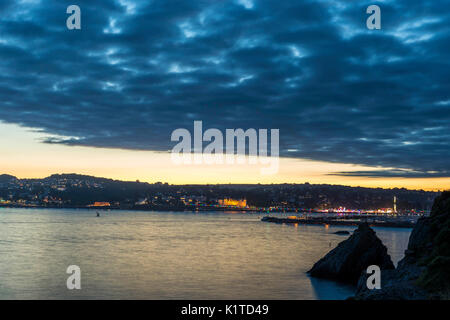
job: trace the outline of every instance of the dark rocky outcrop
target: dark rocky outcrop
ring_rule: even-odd
[[[405,256],[399,263],[396,270],[382,272],[382,285],[380,290],[368,290],[365,281],[367,276],[363,274],[359,281],[357,290],[356,299],[382,299],[386,300],[407,299],[450,299],[450,192],[443,192],[434,202],[430,216],[419,219],[411,234]]]
[[[369,275],[363,273],[357,284],[357,291],[354,299],[361,300],[423,300],[428,298],[428,293],[421,288],[418,287],[412,279],[417,279],[423,271],[423,269],[419,267],[410,267],[412,268],[407,268],[401,271],[399,269],[391,270],[383,270],[381,274],[381,289],[368,290],[366,282]]]
[[[341,231],[337,231],[332,234],[341,235],[349,235],[350,233],[349,231],[345,231],[339,230]]]
[[[373,265],[377,265],[383,270],[395,269],[389,255],[387,253],[387,249],[369,226],[370,225],[364,223],[359,226],[349,238],[340,243],[336,248],[331,251],[324,257],[318,261],[308,273],[312,276],[316,277],[333,279],[344,282],[356,284],[363,271],[365,272],[368,266]]]

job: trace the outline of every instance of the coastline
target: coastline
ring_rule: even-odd
[[[198,206],[194,205],[190,206],[158,206],[125,205],[117,206],[113,205],[107,206],[59,205],[44,205],[20,204],[4,204],[0,203],[0,208],[19,208],[50,209],[77,209],[100,210],[119,210],[142,211],[161,211],[184,212],[213,212],[217,211],[224,212],[229,211],[247,213],[260,213],[269,214],[273,213],[282,214],[319,214],[323,215],[324,212],[315,209],[295,208],[272,208],[246,207],[220,206],[210,205]],[[384,214],[373,214],[362,211],[359,215],[352,212],[340,212],[330,211],[325,214],[338,215],[340,219],[350,219],[366,217],[367,218],[373,218],[386,217]],[[410,213],[412,214],[398,214],[397,217],[414,217],[418,218],[424,214]],[[282,223],[296,223],[298,222],[286,221],[282,221]],[[276,221],[268,221],[272,223]]]

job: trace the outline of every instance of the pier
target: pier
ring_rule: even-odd
[[[295,216],[287,217],[274,217],[266,216],[261,219],[261,221],[281,224],[294,224],[317,225],[357,226],[362,223],[367,222],[370,226],[375,227],[409,228],[413,228],[418,218],[409,216],[405,217],[370,216],[350,215],[345,217],[338,216],[316,217],[299,217]]]

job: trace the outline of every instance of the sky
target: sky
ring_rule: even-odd
[[[437,190],[450,189],[450,64],[450,8],[447,1],[408,0],[388,1],[325,0],[309,1],[237,0],[161,1],[104,0],[74,1],[28,0],[19,1],[1,0],[0,12],[0,173],[9,173],[21,177],[43,177],[53,173],[74,172],[127,180],[158,181],[173,183],[321,183]],[[273,175],[261,175],[258,165],[175,165],[170,160],[170,151],[175,144],[169,137],[177,127],[192,130],[194,120],[202,120],[204,128],[280,129],[280,171]],[[381,7],[381,30],[368,30],[366,8],[374,3]],[[81,8],[81,30],[68,30],[66,8],[74,3]]]

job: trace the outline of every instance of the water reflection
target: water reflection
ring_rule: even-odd
[[[82,210],[5,209],[0,210],[0,299],[159,299],[343,299],[352,293],[348,287],[320,280],[316,281],[307,277],[306,272],[319,259],[330,250],[329,244],[335,245],[346,238],[332,234],[336,230],[331,225],[328,230],[320,226],[284,226],[261,222],[258,214],[141,212],[125,211],[101,212],[101,217],[96,217],[94,211]],[[401,230],[380,230],[380,236],[395,256],[403,250],[409,234]],[[65,286],[67,265],[80,265],[82,272],[82,289],[78,291],[68,291]]]
[[[316,278],[312,277],[309,277],[311,284],[313,288],[316,299],[321,300],[329,300],[344,299],[350,297],[354,294],[355,290],[355,286],[344,284],[329,280]]]

